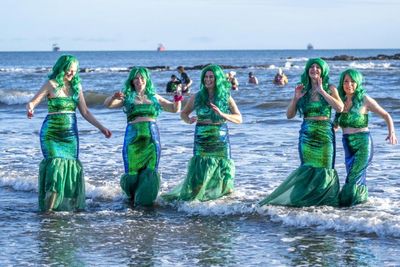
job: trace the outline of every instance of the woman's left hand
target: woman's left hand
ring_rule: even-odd
[[[222,117],[223,113],[221,111],[215,104],[211,103],[209,104],[213,111],[218,115]]]
[[[112,132],[108,129],[106,128],[102,128],[101,131],[104,135],[106,138],[110,138],[112,136]]]
[[[322,83],[322,79],[323,78],[319,77],[317,79],[317,90],[319,94],[320,92],[320,94],[324,91],[323,88]]]
[[[396,144],[398,143],[397,138],[394,132],[393,132],[389,134],[385,140],[388,140],[390,144]]]

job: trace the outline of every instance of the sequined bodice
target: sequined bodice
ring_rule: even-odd
[[[363,128],[368,127],[368,121],[369,117],[368,114],[362,114],[353,112],[349,112],[347,113],[341,113],[338,115],[337,122],[340,127],[345,128]]]
[[[322,116],[330,118],[331,114],[331,106],[322,102],[323,101],[310,101],[305,107],[303,112],[305,118],[310,117],[315,117]]]
[[[132,105],[130,110],[127,113],[127,120],[128,122],[133,121],[137,118],[140,117],[147,117],[155,119],[157,118],[157,111],[154,103],[150,103],[152,104],[138,104]]]
[[[56,97],[54,98],[49,98],[48,101],[48,111],[49,113],[66,112],[73,112],[76,110],[77,104],[73,99],[72,97]]]

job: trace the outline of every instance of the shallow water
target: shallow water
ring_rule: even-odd
[[[219,51],[157,53],[153,52],[76,52],[82,67],[95,68],[93,72],[81,74],[87,100],[95,117],[113,131],[113,138],[106,139],[79,115],[80,158],[84,166],[87,196],[87,210],[76,214],[66,212],[47,215],[37,212],[37,182],[38,164],[42,158],[38,136],[41,124],[46,114],[45,105],[39,106],[33,120],[26,120],[24,106],[45,79],[47,70],[58,56],[52,53],[0,53],[0,211],[0,265],[53,266],[124,266],[129,265],[152,266],[276,266],[299,265],[328,266],[351,266],[398,265],[400,245],[399,186],[399,148],[385,143],[387,129],[383,120],[374,114],[369,120],[374,143],[375,155],[367,177],[371,199],[365,204],[345,209],[325,207],[297,208],[275,207],[257,207],[256,203],[268,194],[299,165],[297,142],[301,119],[287,120],[284,115],[295,85],[308,57],[317,55],[328,56],[347,54],[362,56],[399,53],[399,51],[353,50],[349,51],[337,50],[307,51]],[[120,89],[128,73],[116,71],[132,66],[132,62],[147,66],[167,65],[172,68],[178,65],[192,66],[212,62],[220,64],[246,66],[237,70],[240,86],[238,91],[232,93],[243,115],[244,123],[240,125],[229,124],[233,156],[236,166],[235,193],[217,201],[167,204],[158,199],[155,208],[130,210],[119,186],[119,178],[123,171],[121,152],[126,120],[122,110],[106,110],[100,105],[105,97]],[[192,150],[194,126],[183,123],[177,114],[162,113],[158,121],[162,145],[162,156],[159,170],[162,177],[161,192],[166,192],[184,178]],[[397,126],[400,113],[399,105],[400,63],[395,61],[349,62],[328,62],[331,68],[331,82],[337,85],[339,72],[349,67],[356,67],[365,74],[368,93],[390,112]],[[289,87],[276,88],[269,82],[280,65],[284,67],[290,81]],[[173,70],[152,71],[153,79],[161,95]],[[336,165],[342,184],[345,178],[344,159],[340,132],[338,132]],[[261,83],[257,87],[245,83],[248,71],[254,71]],[[194,92],[199,83],[199,70],[188,71],[194,82]],[[269,67],[256,67],[268,63]]]

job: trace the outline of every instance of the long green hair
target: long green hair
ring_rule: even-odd
[[[204,78],[207,71],[212,71],[215,77],[215,82],[214,103],[222,112],[227,113],[229,112],[229,102],[231,83],[227,81],[224,73],[221,67],[217,65],[212,64],[207,66],[202,70],[201,75],[201,80],[200,89],[196,96],[195,103],[195,108],[199,108],[207,106],[209,102],[209,95],[206,87],[204,83]],[[222,119],[218,115],[213,112],[210,119],[214,122]]]
[[[71,55],[61,55],[58,59],[52,69],[52,72],[48,76],[49,80],[56,80],[57,86],[55,89],[56,96],[63,86],[65,86],[64,81],[64,77],[71,67],[72,63],[76,63],[77,67],[77,72],[71,80],[72,96],[75,102],[78,102],[79,97],[79,93],[81,80],[78,73],[79,69],[79,63],[76,57]]]
[[[357,87],[352,98],[352,108],[349,110],[352,112],[358,112],[360,108],[363,104],[364,97],[366,94],[366,90],[364,89],[362,83],[363,85],[364,80],[363,75],[358,71],[354,69],[348,69],[341,73],[340,80],[338,88],[338,91],[339,95],[343,102],[345,102],[347,97],[343,87],[344,80],[346,75],[348,75],[353,81],[357,83]]]
[[[157,100],[155,96],[156,92],[150,76],[150,73],[148,69],[143,67],[133,67],[131,70],[122,90],[125,96],[123,112],[127,113],[131,110],[134,105],[134,100],[137,95],[136,91],[133,84],[133,81],[137,75],[142,76],[146,82],[145,91],[145,95],[155,104],[157,115],[161,112],[161,107]]]
[[[326,92],[330,93],[329,84],[329,67],[327,63],[323,59],[319,58],[312,58],[307,61],[305,68],[303,74],[302,72],[300,83],[304,85],[303,93],[305,91],[305,95],[298,101],[297,105],[297,109],[301,117],[303,114],[303,112],[306,106],[310,101],[311,97],[311,92],[312,84],[311,79],[309,76],[309,70],[313,64],[317,64],[321,69],[322,87]],[[323,104],[323,106],[328,104],[322,96],[320,96],[320,100]]]

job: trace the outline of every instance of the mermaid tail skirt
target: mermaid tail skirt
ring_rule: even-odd
[[[40,164],[39,169],[39,207],[41,211],[45,211],[49,209],[50,198],[53,198],[53,210],[64,210],[68,211],[75,210],[81,210],[85,208],[85,186],[82,165],[78,158],[78,150],[79,144],[77,124],[75,113],[66,113],[62,114],[56,114],[48,115],[43,123],[40,134],[41,147],[44,158]]]
[[[134,204],[147,206],[152,205],[157,197],[160,186],[160,178],[158,172],[158,167],[161,149],[158,129],[155,122],[140,122],[133,124],[128,124],[126,130],[123,150],[123,154],[125,173],[121,178],[120,183],[122,189],[130,199],[134,200]]]
[[[345,183],[340,193],[339,199],[341,206],[350,206],[366,202],[368,197],[368,189],[366,183],[366,174],[367,168],[370,164],[373,156],[372,139],[369,132],[361,132],[363,133],[347,134],[343,135],[343,139],[342,139],[345,152],[345,159],[347,175]]]
[[[170,201],[174,200],[193,201],[191,200],[206,201],[216,199],[232,192],[234,187],[235,166],[230,154],[230,148],[228,128],[226,124],[220,125],[196,125],[194,147],[194,154],[189,163],[187,176],[183,182],[174,188],[168,193],[163,195],[164,199]]]
[[[338,196],[340,187],[337,172],[333,169],[335,154],[335,136],[330,121],[324,121],[304,120],[300,131],[299,144],[299,150],[301,166],[291,173],[288,178],[269,195],[258,204],[263,205],[267,204],[299,207],[321,205],[338,206]]]

